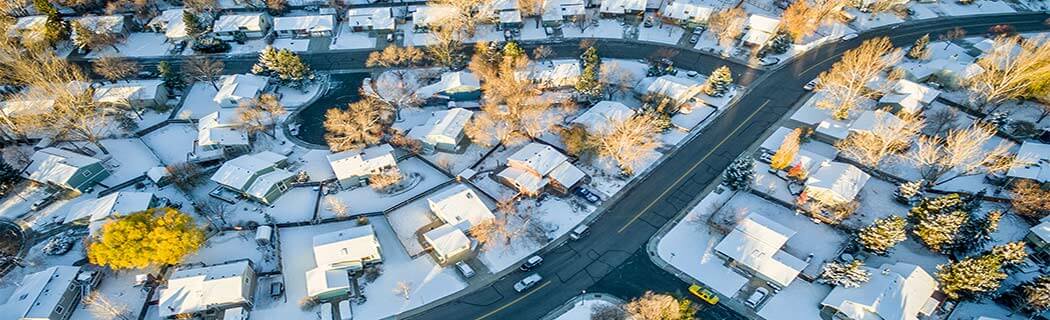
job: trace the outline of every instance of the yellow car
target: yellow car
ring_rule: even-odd
[[[697,284],[692,284],[688,289],[691,293],[706,302],[713,305],[718,303],[719,297],[709,290]]]

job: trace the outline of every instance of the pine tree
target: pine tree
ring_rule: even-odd
[[[781,170],[788,167],[794,159],[799,149],[801,130],[796,128],[785,136],[780,146],[772,158],[770,165],[770,168],[774,170]]]
[[[992,239],[991,234],[997,230],[1002,213],[997,210],[988,213],[985,217],[977,219],[971,219],[971,222],[963,226],[962,230],[957,234],[951,252],[956,255],[963,255],[982,248],[986,244]]]
[[[928,46],[930,38],[929,34],[925,34],[924,36],[917,39],[913,46],[909,50],[906,55],[909,58],[915,60],[922,60],[928,58],[930,54]]]
[[[205,28],[200,20],[198,16],[189,10],[183,10],[182,20],[184,25],[184,29],[187,35],[191,38],[196,38],[201,35],[205,33]]]
[[[577,91],[591,98],[595,98],[600,96],[603,88],[599,78],[600,74],[600,65],[601,61],[596,48],[592,46],[586,49],[581,58],[583,61],[583,68],[580,76],[575,86]]]
[[[790,34],[786,33],[778,33],[771,41],[769,47],[769,51],[775,54],[781,54],[786,53],[793,43],[793,39],[791,38]]]
[[[957,238],[956,235],[960,233],[969,222],[970,216],[968,213],[961,211],[950,211],[952,212],[931,215],[915,224],[913,232],[923,244],[933,251],[944,254],[952,252]]]
[[[1015,242],[997,246],[990,251],[977,256],[968,257],[959,261],[938,266],[937,276],[941,284],[940,290],[951,299],[968,299],[979,298],[995,291],[999,288],[1001,281],[1007,277],[1004,268],[1023,262],[1026,256],[1023,242]]]
[[[12,166],[1,158],[0,159],[0,196],[4,195],[18,182],[19,178],[19,171]]]
[[[849,263],[828,262],[824,264],[822,272],[820,276],[819,282],[835,286],[841,286],[847,288],[853,288],[861,286],[870,279],[870,272],[864,268],[862,260],[854,260]]]
[[[287,49],[275,49],[271,45],[261,50],[258,62],[252,68],[252,73],[274,77],[284,84],[289,84],[297,88],[301,88],[307,81],[312,80],[314,76],[312,71],[302,60],[300,56]]]
[[[723,183],[731,189],[733,190],[744,191],[750,190],[754,177],[754,160],[749,156],[744,156],[733,161],[725,171],[723,175]]]
[[[158,63],[157,68],[159,74],[162,79],[165,86],[169,89],[180,89],[185,87],[185,82],[182,75],[173,69],[170,63],[166,61],[162,61]]]
[[[73,42],[74,46],[82,50],[89,50],[92,46],[94,41],[93,32],[89,30],[77,21],[73,21],[70,25],[72,31],[72,35],[71,40]]]
[[[48,45],[53,47],[60,41],[66,39],[69,35],[69,28],[67,23],[63,19],[55,6],[47,0],[34,0],[33,3],[36,10],[41,14],[47,16],[47,19],[44,26],[42,38]]]
[[[994,211],[983,217],[978,217],[972,212],[979,207],[981,195],[971,196],[964,198],[958,194],[951,194],[931,199],[924,199],[910,210],[909,215],[913,225],[913,232],[923,244],[935,252],[946,254],[962,255],[981,248],[986,243],[990,240],[990,234],[996,230],[1002,212]]]
[[[875,220],[872,224],[859,230],[857,236],[858,242],[868,251],[878,255],[885,255],[893,247],[906,239],[906,220],[899,216],[892,216]]]
[[[1035,279],[1021,284],[1015,287],[1005,295],[1007,302],[1012,305],[1015,310],[1020,310],[1031,315],[1038,315],[1050,309],[1050,275],[1042,275]]]
[[[921,198],[924,193],[922,189],[924,182],[922,179],[914,181],[901,183],[895,191],[894,198],[897,202],[909,205],[913,205],[916,200]]]
[[[517,42],[511,41],[505,44],[502,50],[502,56],[507,57],[516,58],[525,56],[525,51],[520,46]]]
[[[705,94],[714,97],[722,97],[729,88],[729,86],[733,81],[730,69],[725,65],[714,70],[707,80],[703,89]]]

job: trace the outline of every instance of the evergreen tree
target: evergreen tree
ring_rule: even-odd
[[[914,205],[914,202],[921,198],[924,193],[922,189],[924,182],[922,179],[914,181],[901,183],[895,191],[894,198],[897,202],[908,205]]]
[[[991,240],[991,234],[997,230],[999,222],[1001,218],[1001,211],[990,211],[984,218],[970,218],[971,222],[966,224],[956,236],[951,252],[956,255],[963,255],[982,248],[986,244]]]
[[[946,254],[962,255],[981,248],[990,239],[990,235],[996,230],[1002,213],[994,210],[983,217],[977,217],[973,212],[980,204],[980,195],[963,198],[958,194],[950,194],[932,199],[924,199],[910,210],[909,215],[913,225],[913,232],[923,244],[935,252]]]
[[[33,3],[36,10],[41,14],[50,17],[55,16],[59,16],[59,13],[56,7],[47,0],[34,0]]]
[[[69,35],[69,28],[67,23],[63,20],[56,7],[47,0],[34,0],[33,3],[36,10],[41,14],[47,16],[47,20],[45,21],[42,38],[48,45],[53,47],[60,41],[66,39]]]
[[[19,178],[19,170],[15,168],[1,158],[0,159],[0,196],[4,195],[18,182]]]
[[[509,41],[504,46],[502,50],[502,56],[507,57],[517,58],[525,56],[525,52],[518,43],[513,41]]]
[[[962,211],[949,211],[951,212],[931,215],[915,224],[913,232],[923,244],[933,251],[944,254],[952,253],[957,236],[969,222],[970,215]]]
[[[583,61],[583,69],[575,87],[577,91],[591,98],[595,98],[600,96],[603,88],[599,78],[600,74],[600,65],[601,61],[596,48],[592,46],[586,49],[581,58]]]
[[[854,260],[849,263],[828,262],[824,264],[822,272],[820,276],[819,282],[835,286],[841,286],[847,288],[853,288],[861,286],[870,279],[870,273],[863,265],[863,260]]]
[[[206,29],[203,25],[198,16],[189,10],[183,10],[183,14],[182,18],[184,26],[184,30],[189,37],[194,39],[201,35],[205,33]]]
[[[184,88],[186,84],[184,80],[182,75],[178,72],[174,70],[170,63],[166,61],[162,61],[158,63],[157,68],[159,74],[163,81],[165,86],[169,89],[179,89]]]
[[[89,50],[93,46],[94,38],[94,33],[85,27],[77,21],[73,21],[70,25],[71,26],[72,34],[71,40],[74,46],[82,50]]]
[[[786,53],[793,43],[793,39],[791,38],[790,34],[786,33],[778,33],[771,41],[769,47],[769,51],[775,54],[781,54]]]
[[[892,216],[875,220],[872,224],[859,230],[857,235],[858,241],[867,251],[880,255],[885,255],[893,247],[906,239],[906,220],[899,216]]]
[[[914,44],[909,50],[906,55],[909,59],[920,60],[928,58],[930,54],[928,46],[930,38],[929,34],[925,34],[924,36],[916,40]]]
[[[705,94],[714,97],[721,97],[729,88],[729,86],[733,81],[730,69],[725,65],[714,70],[707,80],[703,89]]]
[[[300,88],[308,81],[313,80],[314,75],[311,69],[302,60],[300,56],[287,49],[282,49],[278,50],[269,45],[260,52],[259,59],[257,63],[252,67],[252,73],[275,77],[283,84],[289,84],[294,87]]]
[[[1031,315],[1037,315],[1050,310],[1050,275],[1042,275],[1035,279],[1024,283],[1015,287],[1005,295],[1006,301],[1016,310],[1020,310]]]
[[[744,156],[733,161],[725,171],[723,175],[723,183],[731,189],[733,190],[744,191],[750,190],[754,177],[754,160],[749,156]]]
[[[977,256],[968,257],[959,261],[938,266],[937,276],[940,282],[940,290],[946,294],[950,299],[968,299],[979,298],[995,291],[999,288],[1001,281],[1007,277],[1004,268],[1012,266],[1022,262],[1026,256],[1023,242],[1015,242],[997,246],[990,251]]]

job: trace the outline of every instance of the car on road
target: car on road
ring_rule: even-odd
[[[527,259],[525,263],[524,263],[518,268],[522,271],[528,271],[540,265],[543,261],[542,257],[538,256],[531,256],[531,257]]]
[[[692,284],[688,289],[690,293],[702,300],[708,303],[713,305],[719,303],[719,297],[710,290],[698,284]]]
[[[692,34],[688,40],[690,44],[696,44],[699,40],[700,35],[696,34]]]
[[[534,286],[542,280],[542,277],[539,275],[534,273],[527,276],[518,282],[514,284],[514,288],[517,292],[521,293],[529,289]]]
[[[464,278],[468,279],[472,277],[476,274],[474,270],[468,265],[464,262],[460,261],[455,264],[456,269],[462,274]]]
[[[573,241],[578,240],[582,238],[588,234],[589,232],[589,226],[585,225],[580,225],[573,229],[570,234],[570,239],[575,240]]]
[[[847,41],[858,37],[858,34],[856,33],[849,33],[847,34],[846,34],[841,37],[840,38],[841,41]]]
[[[585,188],[582,187],[575,189],[574,194],[593,204],[596,204],[601,201],[600,197],[599,197],[593,192]]]
[[[765,57],[760,59],[760,65],[763,66],[770,66],[775,65],[780,62],[780,59],[776,57]]]
[[[689,71],[685,74],[689,77],[694,78],[698,76],[699,75],[698,72],[694,71]]]
[[[807,91],[811,91],[814,90],[817,84],[818,81],[817,78],[806,83],[803,87],[803,89]]]
[[[765,299],[769,292],[765,287],[758,287],[748,298],[745,302],[746,305],[752,308],[755,308]]]

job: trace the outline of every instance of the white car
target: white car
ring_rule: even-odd
[[[768,294],[768,290],[764,287],[758,287],[749,297],[744,303],[750,307],[755,308],[762,302]]]
[[[815,79],[810,81],[803,86],[803,89],[807,91],[811,91],[815,89],[815,87],[817,84],[817,80]]]
[[[857,33],[849,33],[844,35],[839,39],[842,41],[847,41],[855,38],[859,36],[858,35]]]
[[[520,293],[525,291],[529,289],[534,286],[542,280],[542,277],[539,275],[534,273],[528,276],[527,276],[514,285],[515,290]]]

